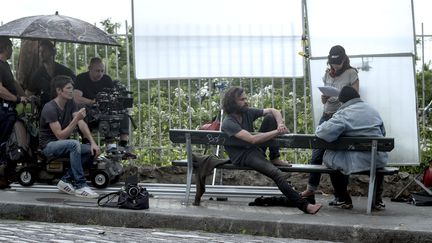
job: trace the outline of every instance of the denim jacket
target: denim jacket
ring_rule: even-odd
[[[341,106],[333,116],[331,119],[321,124],[316,130],[316,135],[320,138],[328,142],[331,142],[337,140],[339,136],[352,136],[383,137],[385,136],[385,130],[383,122],[378,112],[373,108],[359,98],[355,98],[348,101]],[[339,170],[344,174],[348,175],[352,173],[369,170],[371,161],[371,153],[367,151],[326,150],[324,154],[323,161],[326,166],[333,169]],[[376,159],[376,168],[382,168],[387,164],[388,158],[387,152],[378,152]]]

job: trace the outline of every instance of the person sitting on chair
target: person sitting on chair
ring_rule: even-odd
[[[344,86],[341,91],[338,98],[343,104],[331,118],[318,126],[315,132],[316,136],[328,142],[332,142],[336,140],[341,136],[362,137],[385,137],[385,129],[384,124],[378,112],[368,104],[360,99],[358,92],[352,86]],[[367,151],[327,150],[324,152],[323,162],[327,167],[338,171],[339,172],[330,174],[331,181],[333,186],[335,199],[328,204],[331,206],[335,206],[347,209],[353,208],[352,200],[347,190],[349,175],[352,173],[370,170],[371,158],[371,153]],[[383,181],[383,175],[377,175],[377,184],[376,201],[374,207],[378,209],[386,207],[382,201]],[[382,168],[387,164],[388,156],[387,152],[378,152],[376,156],[376,168]]]
[[[284,195],[296,205],[301,210],[306,213],[313,214],[317,213],[322,206],[321,204],[311,204],[292,188],[288,181],[285,178],[284,173],[271,162],[267,160],[263,150],[259,145],[278,136],[289,132],[282,119],[281,113],[277,110],[273,108],[260,109],[250,108],[248,106],[246,95],[242,87],[231,87],[225,94],[223,100],[223,109],[227,115],[222,124],[222,131],[226,133],[230,138],[233,137],[242,140],[251,144],[250,146],[224,146],[233,164],[240,166],[247,166],[265,175],[273,180]],[[254,131],[253,123],[258,117],[271,115],[277,126],[270,130],[255,134],[250,134]]]
[[[70,167],[66,173],[57,184],[57,187],[60,191],[80,197],[97,198],[99,195],[90,188],[87,184],[83,169],[83,165],[90,162],[100,154],[100,149],[93,138],[87,125],[83,120],[86,115],[85,108],[78,110],[76,105],[73,100],[73,82],[70,77],[63,75],[58,75],[52,81],[52,89],[56,91],[57,96],[52,100],[45,104],[42,110],[40,120],[40,129],[39,144],[42,149],[42,153],[47,157],[54,157],[69,156],[70,160]],[[77,126],[83,134],[91,144],[80,144],[78,140],[69,138]]]

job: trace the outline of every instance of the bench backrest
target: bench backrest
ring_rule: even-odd
[[[313,135],[307,134],[286,134],[277,137],[265,143],[268,146],[277,146],[289,148],[298,148],[313,149],[320,148],[325,149],[340,150],[363,151],[370,151],[372,146],[372,141],[377,140],[377,151],[391,151],[394,147],[394,138],[363,137],[341,137],[336,141],[329,143]],[[236,138],[229,138],[225,133],[217,131],[191,130],[181,129],[170,129],[169,132],[170,140],[174,143],[186,143],[186,134],[189,134],[191,139],[191,144],[216,145],[245,146],[250,146],[250,144]]]

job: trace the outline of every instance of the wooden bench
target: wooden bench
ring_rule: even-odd
[[[371,214],[376,188],[376,174],[390,175],[398,173],[398,168],[392,167],[386,167],[377,170],[375,158],[378,151],[383,151],[390,152],[394,147],[394,138],[364,137],[341,137],[336,141],[329,143],[313,135],[303,134],[286,134],[275,138],[265,143],[266,146],[276,146],[288,148],[317,149],[347,150],[352,151],[371,151],[371,170],[362,172],[355,174],[370,174],[367,205],[367,213]],[[193,172],[192,153],[192,144],[203,145],[219,145],[242,146],[251,145],[246,142],[235,138],[230,138],[222,132],[216,131],[191,130],[177,129],[171,129],[169,132],[170,140],[174,143],[179,143],[186,144],[187,156],[186,160],[173,161],[173,165],[180,166],[187,166],[187,176],[186,189],[184,203],[188,205]],[[292,167],[282,166],[277,167],[286,172],[302,172],[309,173],[313,172],[324,173],[333,173],[337,171],[328,168],[324,165],[292,164]],[[249,170],[249,167],[239,167],[232,164],[226,164],[217,168]]]

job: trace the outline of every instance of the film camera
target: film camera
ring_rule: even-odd
[[[90,116],[90,123],[98,123],[98,129],[100,134],[107,139],[115,137],[120,134],[120,122],[126,117],[130,117],[127,109],[133,107],[133,98],[128,96],[133,92],[127,91],[126,87],[121,84],[118,80],[114,80],[114,88],[104,88],[103,91],[99,92],[96,97],[96,103],[91,107],[89,112]]]
[[[138,176],[135,172],[134,174],[128,174],[130,175],[126,177],[125,182],[125,183],[122,189],[125,191],[130,198],[135,198],[141,193],[142,189],[143,188],[138,185]]]

